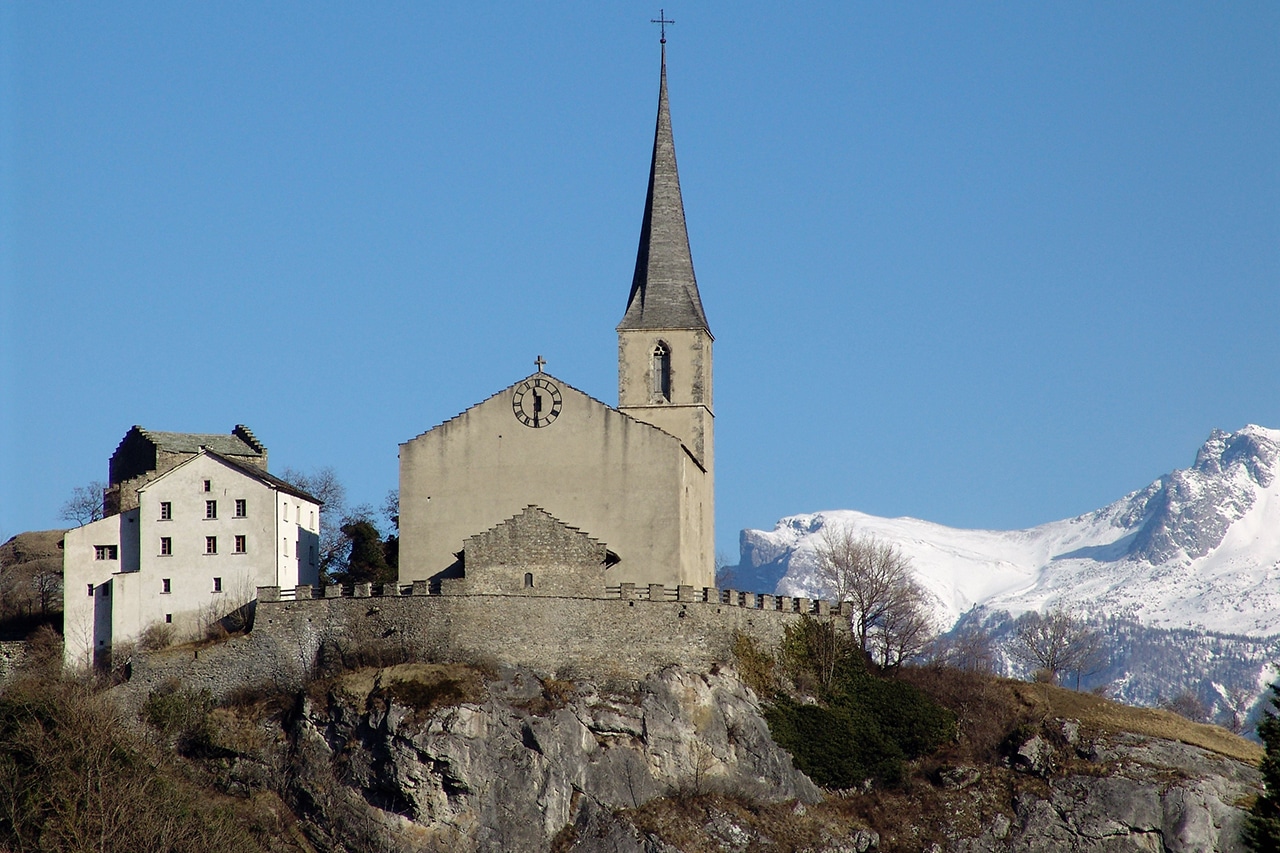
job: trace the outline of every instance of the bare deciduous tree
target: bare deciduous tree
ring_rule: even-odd
[[[715,576],[714,581],[718,589],[733,589],[736,581],[736,565],[728,554],[721,552],[717,552],[715,560]]]
[[[308,474],[292,468],[284,468],[277,476],[321,501],[320,516],[319,567],[322,576],[345,568],[346,554],[350,547],[349,539],[340,531],[348,516],[345,487],[332,467],[325,467]]]
[[[75,487],[71,496],[62,507],[60,513],[60,518],[80,526],[99,520],[104,517],[103,508],[103,494],[108,485],[100,481],[92,481],[88,485]]]
[[[948,635],[937,639],[930,652],[930,658],[935,663],[964,671],[980,673],[994,673],[996,668],[996,656],[993,641],[988,632],[979,627],[973,626],[960,629]]]
[[[929,595],[914,578],[909,560],[898,547],[869,536],[858,536],[847,528],[826,527],[817,548],[818,573],[827,591],[836,601],[849,602],[854,606],[851,627],[861,650],[874,656],[882,666],[895,666],[920,653],[932,638],[934,631],[927,604]]]
[[[50,569],[38,571],[32,580],[32,587],[40,608],[40,612],[42,616],[49,614],[62,600],[62,572]]]
[[[894,600],[890,607],[886,608],[880,623],[873,628],[871,637],[874,657],[882,667],[893,668],[922,653],[936,634],[935,623],[927,605],[928,593],[912,579],[908,579],[895,590]]]
[[[1078,689],[1080,677],[1098,670],[1105,662],[1101,634],[1088,626],[1084,620],[1058,607],[1043,615],[1034,612],[1025,614],[1016,622],[1016,635],[1008,649],[1014,657],[1044,673],[1048,681],[1055,682],[1063,673],[1076,673]]]
[[[1171,711],[1191,721],[1200,723],[1209,722],[1209,709],[1192,690],[1186,689],[1172,699],[1163,701],[1159,704],[1160,708]]]

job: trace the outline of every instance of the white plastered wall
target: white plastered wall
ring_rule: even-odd
[[[79,667],[88,661],[90,650],[135,641],[153,623],[170,623],[178,641],[196,637],[212,622],[253,601],[258,585],[285,586],[317,582],[318,505],[284,492],[217,457],[202,453],[147,484],[139,493],[139,508],[68,533],[65,543],[64,570],[77,586],[64,585],[67,610],[66,664]],[[94,547],[110,532],[116,532],[122,559],[111,573],[94,558]],[[110,583],[108,594],[91,600],[87,594],[88,583]],[[98,631],[84,631],[96,606]],[[104,611],[111,627],[105,632],[101,626]],[[207,501],[215,502],[214,518],[209,517]],[[237,500],[244,500],[243,515],[237,515]],[[237,536],[244,536],[243,551],[237,551]],[[213,537],[215,546],[211,554],[206,538]]]

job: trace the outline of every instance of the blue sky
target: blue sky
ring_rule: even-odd
[[[796,11],[756,2],[668,5],[670,103],[695,266],[716,343],[718,547],[736,555],[737,532],[794,513],[842,507],[971,527],[1023,527],[1092,510],[1192,459],[1212,428],[1280,427],[1280,11],[1277,3],[810,4]],[[554,2],[537,4],[4,4],[0,25],[0,535],[59,525],[58,510],[74,486],[105,477],[108,457],[132,423],[169,431],[222,432],[244,422],[270,447],[272,469],[335,467],[356,501],[376,503],[397,483],[397,445],[527,374],[541,353],[555,375],[608,402],[616,402],[616,334],[631,279],[653,133],[658,67],[656,5]]]

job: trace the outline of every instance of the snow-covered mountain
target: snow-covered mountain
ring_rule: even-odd
[[[976,606],[1014,614],[1059,605],[1082,613],[1129,619],[1151,627],[1178,628],[1262,637],[1280,633],[1280,431],[1251,425],[1233,434],[1216,430],[1199,450],[1193,467],[1171,473],[1108,506],[1078,517],[1014,531],[963,530],[911,518],[881,518],[846,509],[786,517],[771,531],[743,530],[740,557],[735,586],[818,598],[823,592],[815,571],[815,547],[825,526],[849,527],[898,544],[911,559],[920,581],[934,595],[940,624],[948,626]]]

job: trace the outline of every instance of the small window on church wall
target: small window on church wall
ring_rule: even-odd
[[[653,351],[653,390],[655,396],[667,401],[671,400],[671,366],[670,351],[666,344],[660,340]]]
[[[534,579],[532,573],[525,573],[524,578],[524,588],[533,588],[534,584]]]

